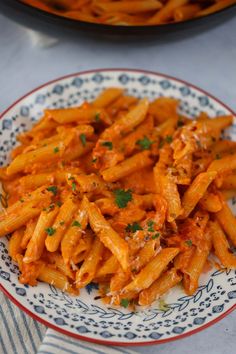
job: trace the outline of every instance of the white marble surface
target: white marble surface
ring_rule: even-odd
[[[126,44],[111,42],[99,42],[89,38],[78,37],[77,40],[62,40],[52,47],[48,48],[35,47],[32,43],[28,34],[24,29],[0,16],[0,112],[5,109],[15,100],[30,90],[52,79],[71,73],[88,69],[112,67],[135,68],[158,71],[184,79],[212,93],[236,111],[236,18],[216,28],[192,38],[185,39],[177,42],[163,43]],[[179,341],[157,346],[135,348],[139,353],[152,354],[234,354],[236,345],[236,311],[220,322],[198,334]]]

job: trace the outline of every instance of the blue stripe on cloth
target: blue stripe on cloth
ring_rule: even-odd
[[[62,353],[79,354],[77,352],[67,349],[53,343],[48,342],[44,342],[43,345],[48,346],[50,346],[54,348],[62,350]]]
[[[23,337],[17,322],[15,318],[15,316],[12,308],[11,305],[11,304],[7,297],[6,300],[6,302],[12,317],[15,327],[16,330],[21,344],[23,349],[26,354],[28,354],[28,352],[24,342]]]
[[[39,326],[37,321],[36,320],[32,321],[34,322],[37,333],[40,340],[42,343],[43,338],[43,334],[42,336],[41,330]]]
[[[80,346],[85,349],[92,350],[88,346],[84,346],[84,345],[80,343],[82,342],[77,343],[79,342],[74,342],[64,338],[65,337],[60,337],[56,335],[52,334],[47,334],[46,337],[53,338],[69,344],[76,346],[78,349],[78,346]],[[92,348],[93,352],[99,354],[104,354],[104,352],[96,349],[94,348]]]
[[[7,333],[12,347],[14,354],[17,354],[16,347],[12,337],[10,329],[8,325],[8,323],[6,319],[1,306],[0,307],[2,317],[6,330]]]
[[[35,354],[37,351],[33,337],[27,323],[27,321],[24,313],[21,310],[20,314],[21,312],[21,316],[23,320],[25,327],[29,337],[32,347],[34,351]]]
[[[73,340],[65,339],[64,335],[63,337],[58,336],[54,334],[46,334],[46,338],[53,338],[66,343],[76,346],[77,348],[80,347],[95,352],[93,353],[101,354],[105,354],[103,353],[105,352],[93,347],[97,344],[89,343],[88,343],[87,347],[83,341],[83,345],[80,340],[76,342],[72,339]],[[129,352],[124,349],[113,347],[109,347],[111,348],[115,351],[125,354],[136,353],[132,351],[129,351]]]
[[[4,354],[8,354],[7,350],[6,349],[5,345],[2,339],[2,335],[0,333],[0,342],[2,350],[1,352],[0,350],[0,352]]]

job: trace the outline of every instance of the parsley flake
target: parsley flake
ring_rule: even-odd
[[[58,207],[61,207],[62,206],[62,202],[61,201],[57,201],[56,203]]]
[[[129,232],[133,232],[133,233],[139,230],[143,230],[143,228],[136,222],[132,223],[134,224],[128,224],[126,228],[126,231]]]
[[[164,312],[168,311],[169,309],[169,307],[167,303],[162,299],[160,299],[159,302],[159,309]]]
[[[86,146],[86,136],[83,132],[81,135],[80,133],[80,139],[83,146]]]
[[[220,160],[221,159],[221,155],[217,153],[215,157],[216,160]]]
[[[73,181],[71,187],[72,185],[72,191],[75,192],[76,190],[76,183],[74,182]]]
[[[22,198],[20,198],[20,202],[23,203],[24,201],[24,199]]]
[[[98,158],[93,158],[92,161],[92,163],[96,163],[97,159]]]
[[[124,298],[125,299],[121,299],[120,304],[122,306],[126,308],[129,306],[129,300]]]
[[[60,224],[62,227],[65,223],[65,221],[60,221],[59,225]]]
[[[73,227],[81,227],[80,221],[79,223],[77,220],[74,220],[71,225]]]
[[[112,150],[113,148],[113,143],[109,141],[106,141],[102,143],[102,146],[104,146],[108,148],[108,150]]]
[[[187,246],[191,247],[192,246],[192,242],[189,238],[189,240],[186,240],[185,242]]]
[[[152,239],[156,239],[160,237],[160,233],[159,232],[155,233],[152,237]]]
[[[141,150],[146,150],[150,149],[150,148],[153,143],[154,142],[150,141],[148,137],[144,136],[144,138],[143,139],[137,140],[136,144],[140,146]]]
[[[100,120],[100,114],[98,111],[95,115],[95,122],[99,122]]]
[[[169,144],[172,143],[173,139],[172,136],[168,135],[165,137],[165,141]]]
[[[45,229],[45,232],[49,235],[47,236],[52,236],[56,231],[53,227],[49,227]]]
[[[59,152],[59,148],[57,147],[54,148],[54,153],[58,153]]]
[[[148,226],[148,231],[150,232],[154,232],[155,231],[153,227],[154,227],[155,223],[153,220],[149,220],[147,224]]]
[[[115,196],[115,202],[119,208],[125,208],[127,206],[128,202],[132,200],[132,194],[130,189],[126,191],[122,189],[116,189],[118,190],[114,190],[113,192]]]
[[[51,186],[46,189],[51,192],[51,194],[52,192],[55,197],[57,194],[57,190],[58,192],[57,186]]]

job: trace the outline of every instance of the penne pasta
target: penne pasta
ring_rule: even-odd
[[[110,225],[105,219],[98,208],[94,203],[90,203],[87,201],[86,209],[88,214],[89,220],[90,225],[93,230],[98,236],[103,244],[113,253],[121,265],[125,272],[128,268],[128,246],[126,242],[114,231]]]
[[[175,268],[172,268],[172,269],[163,273],[150,287],[146,289],[141,291],[139,295],[139,305],[144,306],[150,305],[150,304],[164,294],[173,287],[178,284],[182,280],[182,276],[178,274]]]
[[[236,184],[235,179],[236,164],[235,142],[221,139],[221,131],[232,123],[232,116],[222,116],[211,119],[204,111],[194,120],[178,113],[179,101],[168,97],[159,97],[150,104],[147,98],[142,99],[126,95],[123,89],[112,87],[100,92],[93,102],[84,102],[78,107],[46,110],[40,121],[28,132],[21,134],[18,139],[20,144],[12,153],[12,160],[8,166],[0,168],[0,178],[2,185],[0,223],[0,236],[12,234],[9,241],[9,254],[18,264],[21,273],[19,279],[21,283],[33,286],[42,281],[77,296],[80,289],[92,282],[98,283],[100,295],[105,303],[120,306],[148,306],[182,280],[185,292],[191,295],[197,290],[200,276],[204,271],[209,254],[214,253],[225,268],[234,269],[236,264],[235,258],[230,249],[231,244],[236,245],[236,219],[226,201],[236,196]],[[139,15],[121,13],[112,15],[111,22],[118,18],[125,21],[139,21],[143,15],[149,20],[155,13],[140,11],[159,2],[155,0],[148,1],[142,4],[132,0],[133,10],[140,5]],[[171,20],[178,9],[188,16],[188,11],[195,9],[197,4],[181,3],[170,0],[161,7],[173,13],[164,15]],[[81,0],[75,3],[71,0],[65,6],[72,6],[74,14],[78,6],[83,9]],[[99,11],[110,5],[110,0],[99,2]],[[114,6],[121,6],[132,1],[115,1]],[[83,15],[90,18],[94,14],[88,11]]]

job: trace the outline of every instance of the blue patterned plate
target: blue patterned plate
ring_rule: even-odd
[[[167,305],[163,310],[158,301],[146,308],[137,308],[135,312],[131,312],[127,309],[106,306],[99,300],[94,299],[97,293],[97,285],[92,283],[87,286],[78,297],[73,297],[58,290],[52,286],[39,282],[35,288],[19,284],[18,279],[19,272],[17,266],[8,255],[8,237],[0,239],[0,273],[1,287],[11,300],[34,318],[57,330],[80,339],[115,345],[129,345],[161,343],[192,334],[216,322],[236,307],[236,272],[232,270],[228,271],[213,269],[201,276],[199,288],[194,295],[186,296],[179,286],[165,296],[165,301]],[[68,107],[80,104],[85,100],[92,100],[105,88],[111,86],[119,86],[125,88],[129,94],[140,97],[146,96],[152,99],[162,95],[175,97],[181,100],[181,112],[193,117],[201,111],[205,111],[211,116],[226,114],[232,114],[229,108],[205,92],[185,82],[159,74],[141,71],[117,69],[119,70],[104,70],[87,72],[71,75],[49,83],[33,91],[11,106],[7,111],[2,114],[0,124],[0,165],[6,164],[9,160],[9,152],[16,143],[16,134],[31,128],[32,124],[39,119],[44,108]],[[236,140],[236,125],[226,132],[227,138]]]

